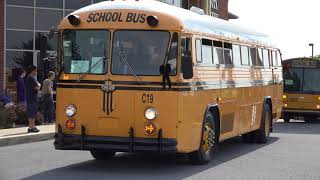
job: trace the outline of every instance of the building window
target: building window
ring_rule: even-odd
[[[219,9],[218,4],[218,0],[210,0],[209,3],[210,1],[210,5],[211,9],[219,10],[217,9]]]

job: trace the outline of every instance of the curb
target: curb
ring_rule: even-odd
[[[31,135],[29,134],[23,135],[3,137],[0,138],[0,147],[9,146],[13,145],[29,143],[43,141],[53,139],[54,135],[54,132],[52,132],[50,133],[33,134]]]

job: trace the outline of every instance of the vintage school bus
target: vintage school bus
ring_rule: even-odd
[[[124,0],[103,2],[82,8],[65,17],[58,26],[59,40],[59,63],[61,68],[57,90],[57,122],[54,148],[62,150],[87,150],[97,159],[110,159],[118,152],[138,152],[183,153],[188,154],[192,163],[197,164],[207,163],[211,160],[219,142],[241,135],[248,142],[266,143],[272,130],[272,121],[280,116],[282,105],[282,81],[281,60],[279,50],[273,47],[266,36],[237,27],[223,20],[204,15],[195,7],[192,11],[179,8],[161,2],[145,0],[135,1]]]
[[[283,97],[283,106],[282,115],[285,122],[290,122],[290,120],[296,117],[304,117],[305,122],[310,122],[314,120],[320,116],[320,83],[319,79],[320,75],[320,61],[310,58],[296,58],[283,61],[284,92]]]

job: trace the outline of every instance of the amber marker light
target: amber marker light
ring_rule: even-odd
[[[320,100],[320,97],[318,97],[318,100]]]
[[[320,105],[317,105],[317,109],[320,109]]]
[[[66,128],[69,130],[74,130],[76,126],[76,124],[75,120],[71,120],[71,119],[67,121],[66,124]]]
[[[150,135],[154,134],[156,131],[156,127],[154,123],[150,122],[146,124],[145,127],[145,132]]]
[[[286,108],[286,107],[289,105],[285,104],[282,106]]]
[[[283,95],[282,97],[283,99],[287,99],[287,95]]]

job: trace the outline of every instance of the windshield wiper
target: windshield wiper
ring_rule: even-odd
[[[122,63],[126,64],[126,65],[129,69],[134,78],[138,81],[139,85],[141,85],[141,80],[137,75],[131,65],[127,60],[127,58],[123,51],[122,46],[119,48],[118,55],[119,56]]]
[[[83,79],[89,74],[91,70],[95,68],[96,66],[102,62],[107,60],[107,58],[105,57],[103,57],[97,61],[87,72],[80,74],[79,73],[79,77],[78,82],[79,82]]]

